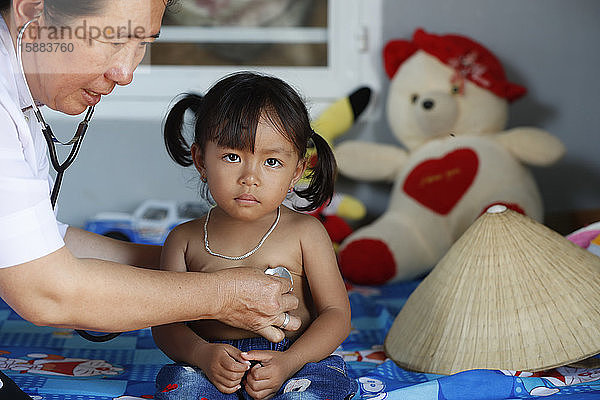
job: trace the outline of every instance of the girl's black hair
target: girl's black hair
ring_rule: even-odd
[[[212,141],[221,146],[241,150],[254,151],[256,130],[261,116],[267,118],[274,128],[293,144],[300,159],[305,157],[309,142],[313,143],[317,152],[316,163],[311,167],[309,185],[304,189],[296,190],[297,195],[307,200],[309,204],[304,207],[295,207],[301,211],[311,211],[330,201],[333,193],[336,170],[336,163],[332,150],[324,139],[312,130],[306,106],[296,91],[280,79],[274,77],[253,72],[240,72],[225,77],[218,82],[203,96],[195,94],[184,94],[179,96],[176,103],[169,112],[164,123],[164,139],[167,151],[173,160],[183,166],[190,166],[192,162],[190,145],[184,136],[186,111],[190,110],[194,116],[194,134],[193,141],[201,150],[205,149],[207,141]]]

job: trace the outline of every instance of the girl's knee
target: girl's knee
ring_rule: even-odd
[[[166,380],[171,381],[188,380],[197,374],[201,373],[201,370],[195,368],[187,365],[181,364],[169,364],[162,367],[157,376],[156,380],[157,382]]]
[[[345,362],[338,356],[331,356],[317,363],[308,363],[292,378],[283,385],[280,395],[276,397],[277,399],[288,400],[322,400],[326,399],[337,400],[343,400],[352,397],[357,390],[356,382],[348,376]]]
[[[198,392],[202,386],[203,376],[200,370],[187,365],[177,364],[170,364],[162,367],[156,378],[156,391],[154,396],[155,400],[180,399],[194,399],[193,394]]]

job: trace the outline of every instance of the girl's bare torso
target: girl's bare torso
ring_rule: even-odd
[[[293,278],[293,293],[299,300],[299,308],[289,313],[300,318],[302,325],[298,331],[286,331],[286,337],[293,339],[301,335],[316,316],[308,283],[303,268],[301,244],[297,221],[299,217],[297,213],[282,207],[281,221],[259,250],[249,257],[238,261],[234,261],[211,255],[205,250],[203,232],[204,219],[193,221],[187,224],[186,228],[194,231],[195,235],[189,235],[185,257],[188,271],[205,272],[212,272],[233,267],[231,265],[256,267],[264,272],[268,268],[283,266],[289,270]],[[256,230],[248,223],[248,229],[235,228],[235,232],[227,232],[230,227],[224,226],[213,229],[214,224],[211,216],[211,227],[209,231],[210,250],[232,256],[243,254],[255,247],[265,231],[263,226]],[[254,333],[227,325],[215,320],[188,321],[188,326],[196,333],[206,340],[218,340],[239,339],[258,336]],[[314,218],[302,214],[299,218]]]

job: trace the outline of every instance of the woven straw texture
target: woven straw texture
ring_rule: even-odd
[[[523,371],[536,371],[548,369],[582,360],[600,352],[600,258],[573,244],[562,236],[530,218],[502,208],[499,213],[486,212],[474,222],[412,294],[396,318],[385,340],[385,350],[388,356],[405,369],[438,374],[453,374],[464,370],[481,368]]]

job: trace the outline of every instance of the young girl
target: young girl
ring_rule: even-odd
[[[300,330],[289,333],[280,343],[272,343],[249,332],[211,320],[177,323],[153,328],[153,336],[158,346],[178,364],[165,365],[158,374],[155,399],[291,399],[340,400],[352,397],[356,390],[356,382],[348,377],[342,358],[331,354],[350,333],[350,310],[348,298],[327,232],[316,218],[286,208],[282,203],[302,175],[307,165],[305,154],[309,144],[315,146],[318,158],[308,187],[295,193],[309,201],[306,209],[315,209],[332,197],[336,165],[331,150],[325,141],[311,129],[307,110],[297,93],[280,79],[253,73],[237,73],[223,79],[213,86],[205,96],[186,95],[168,113],[164,131],[167,150],[175,161],[184,166],[194,165],[217,205],[204,217],[182,224],[174,229],[165,242],[161,263],[163,270],[210,272],[230,267],[234,259],[241,265],[256,267],[262,271],[282,265],[291,273],[294,293],[299,298],[299,307],[292,313],[303,321]],[[195,116],[193,144],[189,147],[183,136],[184,116],[189,109]],[[290,320],[287,315],[280,325],[284,328]]]

